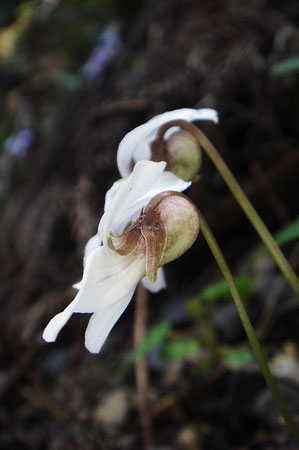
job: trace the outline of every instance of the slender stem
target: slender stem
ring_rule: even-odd
[[[149,450],[152,446],[152,423],[149,405],[148,390],[148,377],[147,366],[145,357],[140,357],[135,364],[135,372],[137,389],[139,410],[143,436],[144,450]],[[145,338],[146,331],[147,311],[147,292],[141,283],[138,284],[136,295],[136,301],[134,335],[134,347],[137,348],[142,344]]]
[[[240,186],[239,184],[214,146],[201,130],[192,124],[182,120],[175,120],[167,123],[161,127],[158,134],[158,138],[162,138],[165,132],[171,127],[178,126],[190,132],[198,141],[201,146],[206,152],[220,173],[238,202],[266,246],[297,297],[299,297],[299,280],[283,254],[265,225]]]
[[[278,387],[272,375],[263,352],[249,318],[229,268],[223,255],[203,215],[199,212],[201,226],[201,230],[206,240],[229,287],[236,306],[254,354],[257,360],[265,379],[277,405],[279,410],[287,425],[296,443],[299,445],[299,430],[287,405],[284,400]]]

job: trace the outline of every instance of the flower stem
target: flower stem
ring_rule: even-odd
[[[148,390],[148,377],[146,359],[144,356],[137,359],[135,366],[135,371],[137,390],[139,411],[143,436],[144,450],[149,450],[152,446],[152,423],[149,405]],[[137,348],[144,342],[146,332],[147,310],[147,292],[141,283],[138,284],[136,295],[136,303],[134,329],[134,347]]]
[[[239,184],[214,146],[201,130],[194,125],[183,120],[175,120],[167,123],[161,127],[158,134],[158,138],[162,138],[167,129],[177,126],[190,132],[198,141],[200,145],[206,152],[220,173],[241,207],[256,230],[262,240],[266,246],[297,297],[299,297],[299,280],[288,262],[260,217],[243,191]]]
[[[299,445],[299,430],[289,409],[283,398],[270,370],[263,352],[249,318],[229,268],[213,234],[208,225],[203,215],[199,212],[201,226],[201,230],[220,269],[229,287],[236,306],[254,354],[257,360],[266,381],[281,414],[287,425],[296,443]]]

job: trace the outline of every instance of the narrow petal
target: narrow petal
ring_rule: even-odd
[[[67,322],[75,310],[76,305],[77,301],[78,303],[77,296],[68,306],[65,310],[58,314],[54,316],[50,322],[49,322],[44,331],[42,336],[45,341],[48,342],[54,342],[56,339],[58,334],[63,327]]]
[[[105,248],[109,251],[108,244],[107,242],[111,232],[116,234],[120,234],[131,219],[132,215],[136,212],[136,208],[135,204],[138,199],[143,196],[162,174],[167,163],[163,162],[156,163],[149,161],[140,161],[134,168],[133,172],[131,174],[127,179],[123,180],[119,187],[114,194],[108,207],[102,217],[99,225],[98,232],[104,244]]]
[[[148,290],[153,293],[156,293],[163,289],[166,289],[167,285],[164,268],[160,267],[158,270],[157,275],[157,280],[154,282],[149,281],[148,277],[146,275],[141,281],[142,285]]]
[[[80,284],[80,289],[75,298],[65,310],[54,317],[49,323],[43,333],[43,338],[48,342],[54,342],[59,332],[69,319],[73,313],[92,313],[100,311],[109,306],[115,304],[120,301],[127,295],[135,289],[138,282],[145,275],[145,256],[141,254],[133,256],[130,255],[126,256],[112,255],[108,254],[103,247],[98,247],[88,256],[85,267],[82,280]]]
[[[84,252],[83,263],[83,267],[85,267],[87,259],[87,258],[92,252],[92,251],[101,246],[102,242],[100,236],[97,234],[96,234],[89,239],[85,247]]]
[[[127,134],[119,144],[117,155],[117,163],[119,171],[122,177],[127,177],[131,171],[132,162],[136,162],[140,160],[150,160],[151,158],[150,143],[154,138],[160,126],[169,121],[181,119],[190,122],[198,120],[210,120],[218,124],[218,115],[216,111],[212,109],[202,109],[182,108],[157,115],[146,123],[139,126]],[[171,133],[175,130],[173,129],[170,133]]]
[[[102,310],[93,314],[90,319],[86,330],[85,337],[85,345],[88,350],[92,353],[98,353],[101,349],[112,328],[127,307],[134,293],[134,289],[133,289],[117,303],[108,306]]]

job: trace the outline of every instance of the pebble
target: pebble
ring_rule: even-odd
[[[120,425],[124,422],[127,415],[131,407],[134,400],[134,393],[127,389],[121,388],[116,390],[109,392],[103,399],[99,405],[94,411],[93,415],[93,419],[95,422],[107,427],[115,427]]]

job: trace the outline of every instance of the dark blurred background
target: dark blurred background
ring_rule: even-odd
[[[56,344],[46,344],[41,337],[43,329],[50,319],[67,305],[75,294],[71,285],[80,279],[82,272],[82,257],[86,241],[95,233],[103,208],[105,192],[119,176],[115,160],[118,143],[128,131],[161,112],[182,107],[211,107],[219,111],[220,125],[198,124],[215,144],[273,233],[287,227],[288,236],[283,249],[297,271],[299,260],[298,238],[299,100],[299,4],[297,0],[283,2],[266,0],[223,1],[191,0],[11,0],[0,4],[0,256],[1,260],[0,373],[0,449],[141,449],[142,441],[137,407],[133,370],[127,359],[132,349],[134,300],[113,329],[100,355],[89,355],[83,344],[87,315],[75,315],[61,332]],[[293,448],[249,349],[237,315],[227,290],[217,283],[222,278],[203,239],[200,235],[194,247],[179,260],[167,266],[168,289],[150,297],[149,326],[156,337],[149,355],[150,387],[155,449],[202,449]],[[251,256],[261,243],[208,158],[204,154],[200,180],[189,189],[188,194],[206,216],[232,268],[273,370],[294,414],[299,416],[298,303],[268,256]]]

